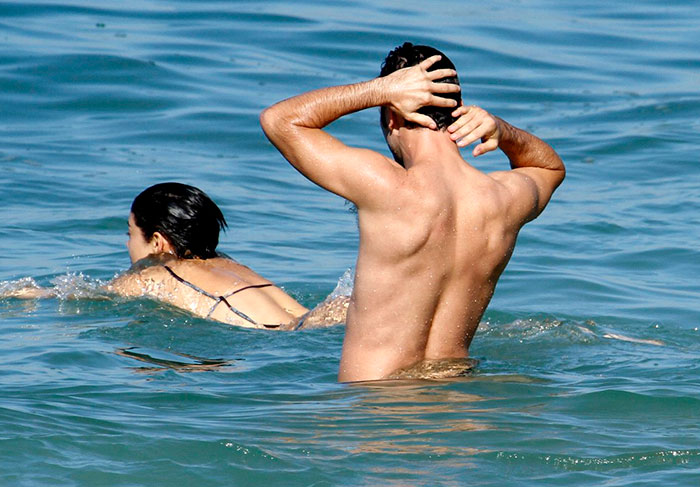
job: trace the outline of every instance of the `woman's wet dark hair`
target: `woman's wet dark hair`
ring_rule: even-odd
[[[220,231],[226,228],[227,224],[221,210],[204,192],[192,186],[174,182],[167,182],[154,185],[141,192],[133,201],[131,209],[136,224],[142,231],[148,242],[156,231],[163,235],[173,247],[178,258],[196,258],[205,259],[218,256],[216,250]]]

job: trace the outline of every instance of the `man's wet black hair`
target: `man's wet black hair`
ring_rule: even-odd
[[[174,182],[167,182],[154,185],[141,192],[133,201],[131,209],[136,224],[149,242],[155,232],[161,233],[173,247],[177,257],[187,259],[196,258],[205,259],[218,256],[216,250],[220,231],[226,228],[227,224],[219,207],[202,191],[192,186]]]
[[[389,53],[383,62],[379,76],[384,77],[400,69],[413,66],[434,55],[440,55],[441,59],[430,67],[428,71],[439,69],[456,69],[451,60],[444,54],[433,47],[422,45],[414,45],[408,41]],[[428,106],[420,108],[418,112],[429,116],[434,120],[439,130],[444,130],[456,120],[451,114],[457,107],[441,107]],[[461,102],[461,91],[452,93],[441,93],[436,96],[454,99],[459,105]],[[458,77],[454,76],[435,80],[440,83],[460,84]],[[385,127],[384,113],[382,109],[382,123]]]

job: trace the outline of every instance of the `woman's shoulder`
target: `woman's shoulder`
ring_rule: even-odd
[[[161,258],[147,257],[136,262],[126,271],[116,276],[107,286],[107,290],[114,293],[126,296],[140,296],[152,293],[153,289],[170,275],[165,265],[172,265],[175,259],[165,259]]]
[[[203,277],[206,277],[213,282],[227,283],[231,286],[254,284],[275,284],[257,273],[248,267],[226,256],[220,256],[204,260],[180,260],[177,265],[172,267],[175,272],[182,272],[187,275]]]

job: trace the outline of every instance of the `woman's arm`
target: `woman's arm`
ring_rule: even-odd
[[[304,329],[325,327],[343,323],[346,321],[347,310],[350,302],[350,296],[340,296],[333,298],[328,298],[318,305],[303,317],[303,325],[299,328]]]
[[[31,277],[26,277],[15,281],[4,283],[0,288],[0,298],[31,299],[38,299],[55,297],[56,293],[54,288],[44,288],[40,286]]]

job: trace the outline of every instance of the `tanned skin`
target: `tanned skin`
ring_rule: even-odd
[[[348,312],[339,375],[339,381],[378,380],[427,361],[467,358],[470,344],[500,276],[509,261],[521,226],[539,216],[566,173],[561,159],[548,144],[477,107],[456,106],[456,102],[438,95],[459,90],[459,86],[435,81],[457,73],[451,69],[428,70],[441,56],[433,56],[417,65],[365,82],[316,90],[276,103],[261,114],[261,124],[268,138],[297,170],[320,186],[354,203],[358,211],[360,239],[355,281]],[[322,129],[344,115],[374,107],[386,107],[386,141],[400,163],[372,150],[349,147]],[[498,148],[508,157],[511,169],[485,174],[463,159],[458,148],[481,140],[472,153],[475,157]],[[416,112],[423,106],[455,107],[456,122],[446,130],[436,130],[432,119]]]

